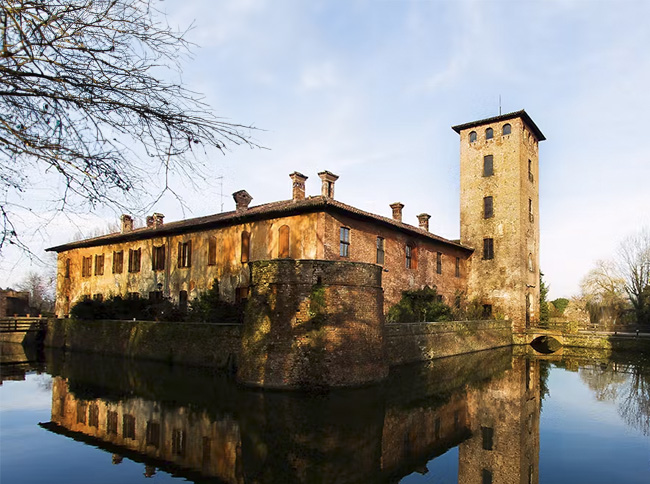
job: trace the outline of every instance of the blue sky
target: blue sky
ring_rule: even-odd
[[[189,212],[168,196],[155,207],[169,221],[221,211],[219,176],[223,176],[224,210],[233,209],[232,192],[245,188],[258,204],[291,197],[289,173],[296,170],[308,175],[307,194],[319,193],[318,171],[326,169],[339,175],[335,198],[357,207],[388,216],[390,202],[404,202],[404,221],[417,225],[416,213],[429,212],[432,231],[448,238],[459,237],[459,139],[449,126],[498,114],[500,95],[503,113],[525,108],[548,139],[540,145],[541,267],[551,288],[551,298],[576,294],[579,281],[598,259],[611,256],[622,238],[650,224],[650,155],[645,118],[650,109],[650,27],[650,2],[630,0],[606,1],[568,0],[529,1],[359,0],[302,1],[294,0],[166,0],[158,4],[178,27],[194,26],[187,36],[199,46],[185,63],[182,81],[201,93],[219,116],[264,129],[254,136],[268,151],[233,146],[226,156],[214,155],[210,161],[212,178],[197,189],[177,178]],[[115,212],[99,209],[86,217],[59,218],[30,238],[35,248],[67,242],[79,228],[85,230],[117,219]],[[8,282],[18,280],[29,262],[8,251],[0,265],[0,272]],[[32,218],[24,217],[26,233],[34,233]]]

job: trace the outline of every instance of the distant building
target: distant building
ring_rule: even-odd
[[[292,199],[249,207],[252,197],[244,190],[234,193],[235,211],[164,224],[162,213],[148,217],[146,227],[134,230],[131,216],[123,215],[121,232],[70,243],[48,249],[58,253],[58,268],[56,313],[60,316],[68,314],[72,305],[83,298],[103,299],[113,295],[127,297],[168,298],[183,307],[218,280],[221,294],[226,300],[237,301],[247,298],[250,281],[248,262],[280,258],[366,262],[382,266],[385,310],[399,301],[403,290],[434,286],[449,305],[462,293],[469,298],[479,298],[487,313],[504,316],[520,326],[539,317],[539,289],[538,142],[546,139],[524,110],[454,127],[461,139],[461,242],[446,239],[429,232],[429,214],[418,214],[418,227],[402,222],[402,203],[391,204],[392,218],[369,213],[335,200],[334,189],[338,176],[326,170],[318,174],[323,185],[319,196],[305,196],[306,176],[297,172],[291,173]]]
[[[28,291],[15,291],[11,289],[0,290],[0,317],[25,316],[30,312],[29,301],[30,296]]]

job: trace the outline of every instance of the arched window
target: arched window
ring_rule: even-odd
[[[290,258],[290,228],[288,225],[284,225],[279,228],[279,241],[278,258]]]
[[[511,134],[511,125],[509,124],[504,124],[503,126],[502,135],[507,135]]]
[[[487,128],[485,132],[485,135],[486,139],[492,139],[493,137],[493,129],[491,128]]]
[[[477,134],[476,131],[473,131],[469,133],[469,142],[471,143],[476,142],[477,138]]]
[[[244,230],[241,235],[241,263],[245,263],[249,261],[250,251],[250,234]]]

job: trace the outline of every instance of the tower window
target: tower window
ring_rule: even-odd
[[[493,155],[486,155],[485,157],[484,155],[483,172],[483,176],[487,177],[488,176],[492,176],[494,172],[493,169]]]
[[[529,205],[528,203],[529,211],[529,221],[532,222],[534,221],[532,199],[529,199]]]
[[[487,128],[485,132],[486,141],[488,139],[492,139],[493,137],[493,129],[491,128]]]
[[[493,238],[484,238],[483,241],[484,242],[483,247],[483,259],[486,260],[490,260],[494,258],[494,249]]]
[[[493,436],[494,432],[492,427],[481,427],[482,441],[482,448],[489,451],[493,450]]]
[[[534,272],[534,267],[532,253],[529,253],[528,260],[528,269],[530,272]]]
[[[469,142],[472,143],[476,142],[477,138],[477,134],[476,131],[473,131],[469,133]]]
[[[511,134],[511,125],[507,123],[503,125],[502,133],[504,136],[507,135]]]
[[[349,257],[350,243],[350,229],[346,227],[340,227],[340,257]]]
[[[532,182],[534,181],[534,177],[532,171],[532,162],[529,158],[528,163],[528,177],[530,182]]]
[[[384,264],[385,256],[385,242],[384,238],[380,237],[377,237],[376,244],[377,253],[376,258],[376,263],[382,265]]]
[[[441,252],[437,252],[436,263],[436,270],[438,274],[441,274],[442,272],[442,254]]]
[[[488,196],[483,198],[484,204],[483,211],[484,215],[484,219],[492,218],[494,214],[493,211],[493,198],[492,196]]]
[[[70,270],[71,262],[70,258],[65,259],[64,277],[66,278],[70,278]]]

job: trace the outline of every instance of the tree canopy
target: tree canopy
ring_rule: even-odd
[[[250,127],[229,122],[214,115],[198,94],[169,79],[180,73],[180,64],[191,46],[182,32],[171,28],[152,0],[5,0],[0,5],[0,175],[2,230],[0,245],[21,243],[11,216],[12,197],[30,188],[30,172],[54,173],[64,181],[57,209],[65,208],[73,198],[93,207],[97,204],[121,205],[124,196],[149,187],[151,174],[160,173],[163,190],[169,189],[169,174],[179,172],[192,177],[200,168],[195,153],[213,148],[222,152],[232,145],[245,144],[257,146],[251,138]]]

